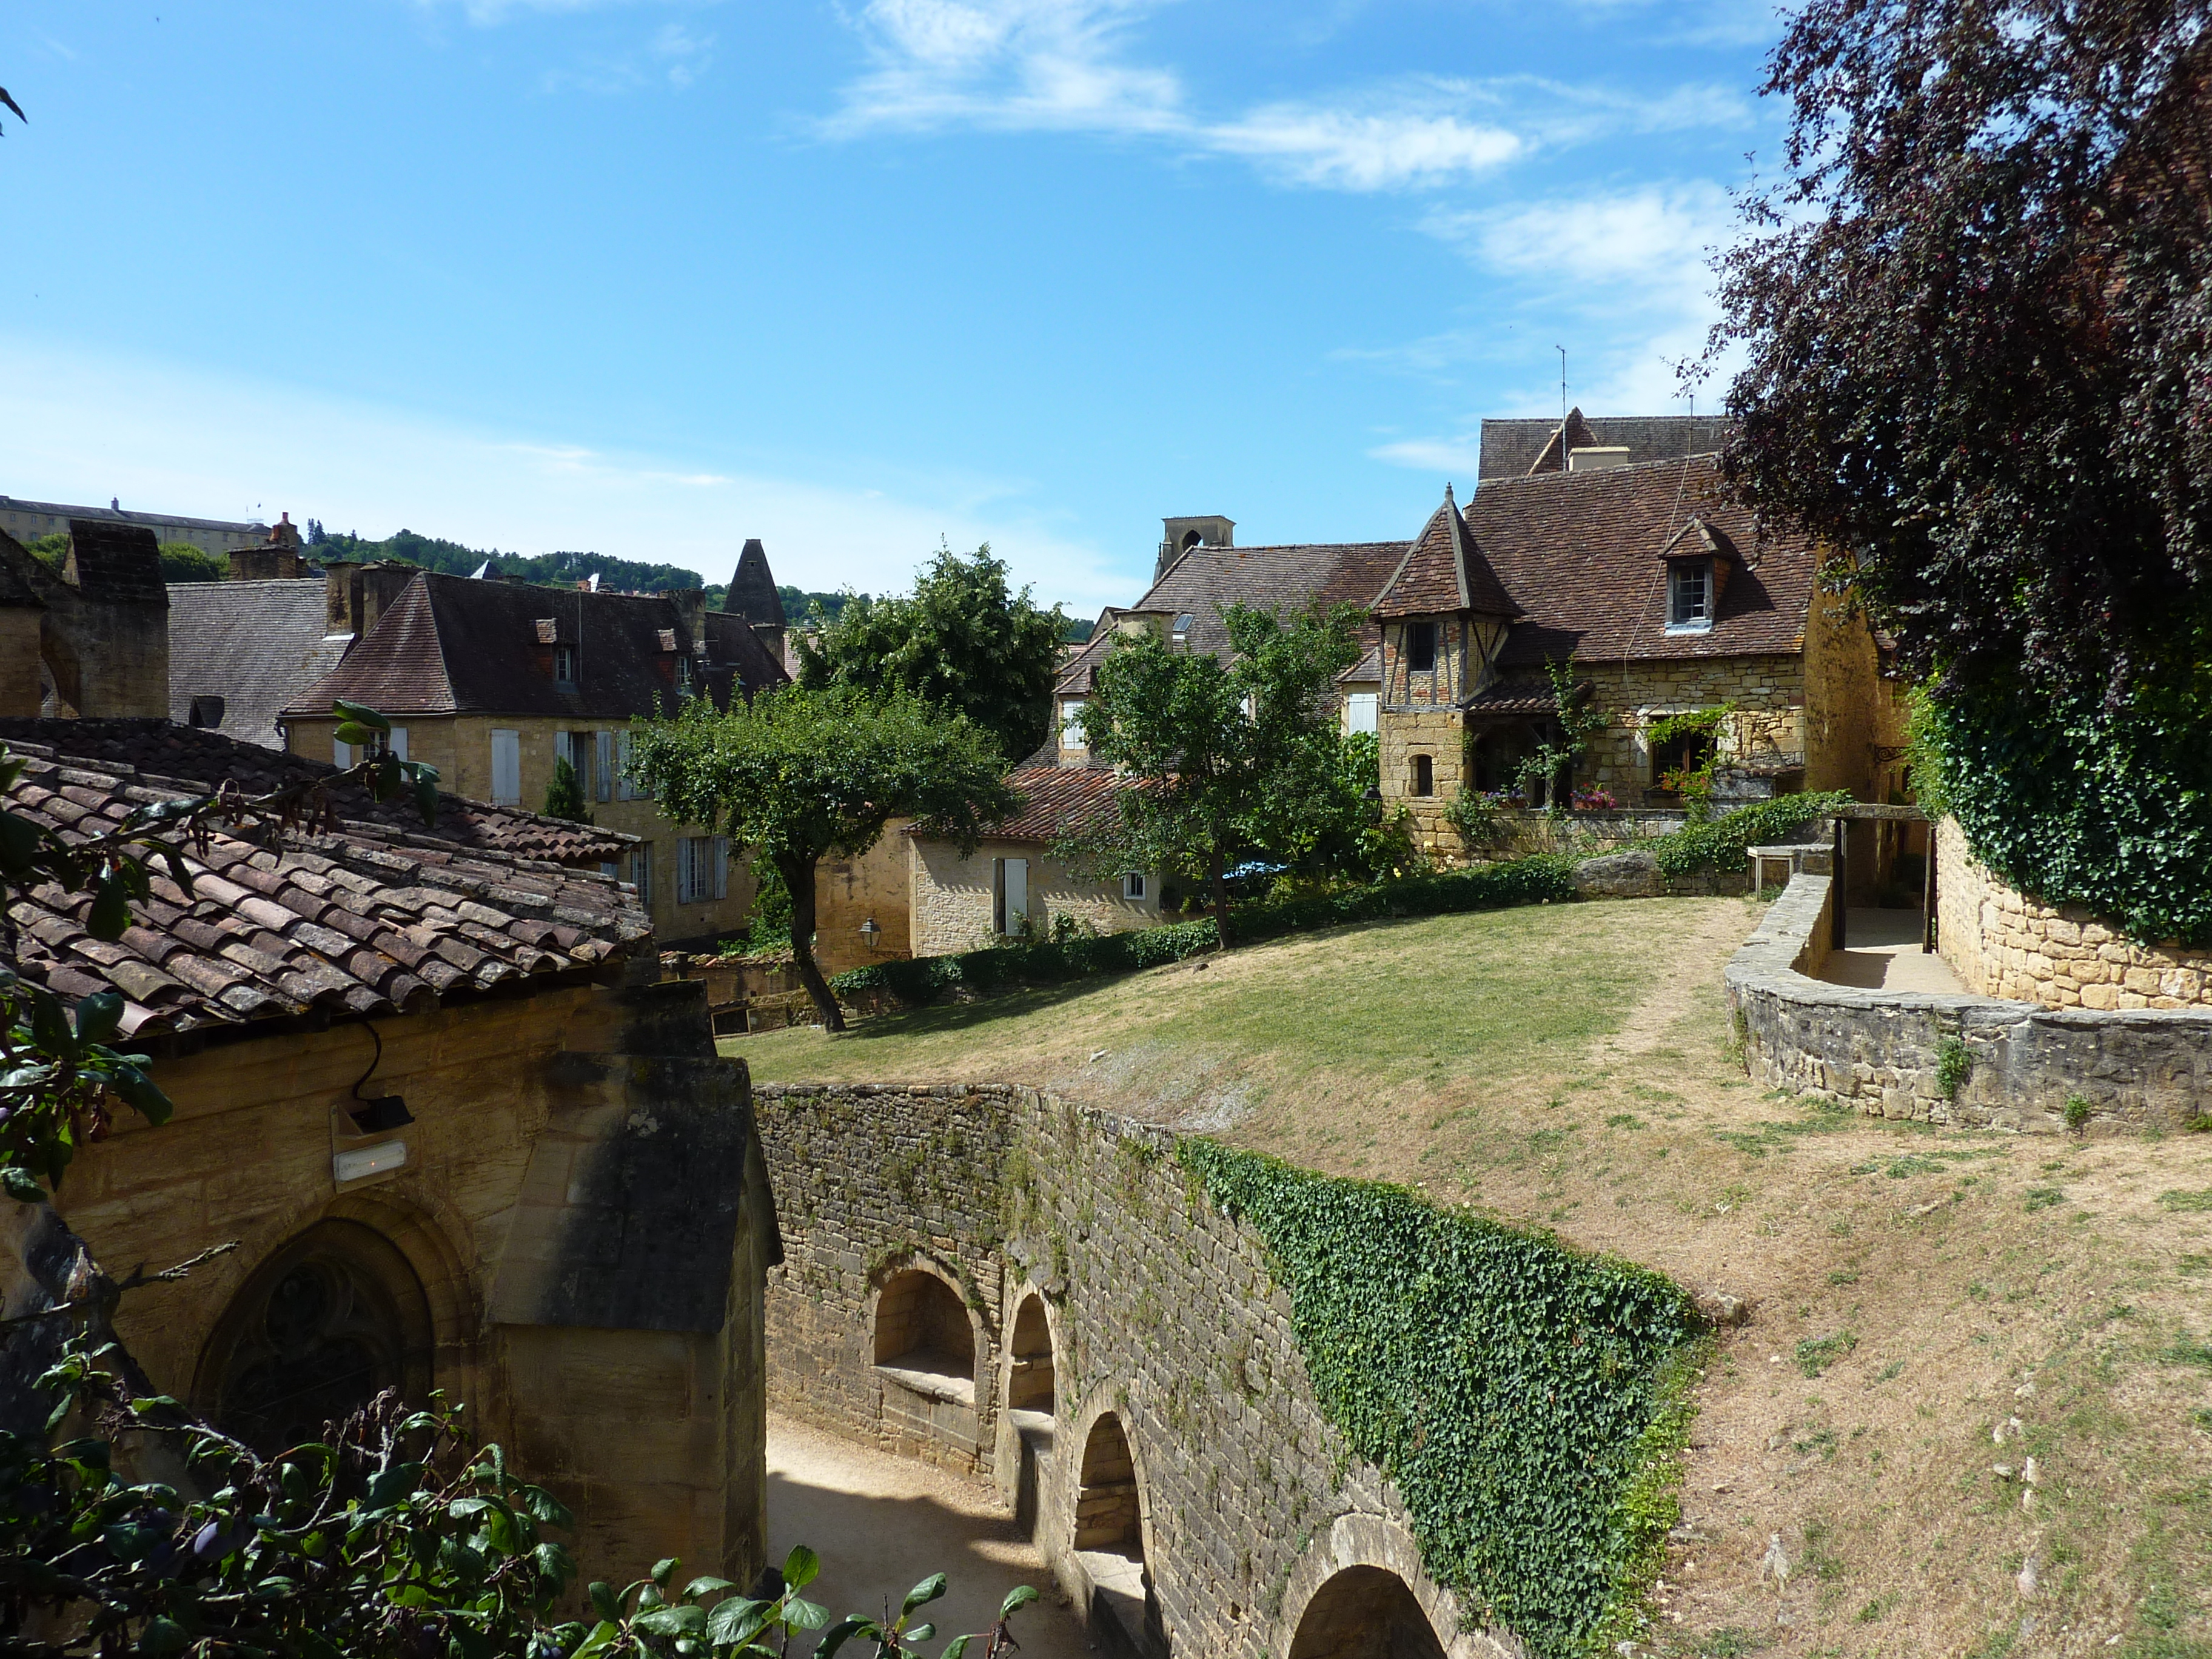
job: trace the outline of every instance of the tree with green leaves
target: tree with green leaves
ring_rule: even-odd
[[[576,769],[566,756],[558,756],[556,760],[553,775],[549,784],[542,811],[545,816],[589,825],[593,821]]]
[[[1327,810],[1346,776],[1334,683],[1359,656],[1357,608],[1301,616],[1286,623],[1273,615],[1238,605],[1224,614],[1232,656],[1176,650],[1158,635],[1125,637],[1107,654],[1079,717],[1091,759],[1122,771],[1132,785],[1118,793],[1119,810],[1075,829],[1054,850],[1073,866],[1092,872],[1164,869],[1206,884],[1224,949],[1233,945],[1228,874],[1255,860],[1295,866],[1315,846],[1317,833],[1341,817]]]
[[[83,998],[72,1011],[0,962],[0,1227],[39,1305],[0,1326],[0,1653],[38,1659],[249,1656],[288,1659],[783,1659],[793,1638],[820,1630],[817,1656],[869,1644],[876,1659],[914,1659],[936,1632],[922,1613],[946,1589],[940,1573],[909,1590],[896,1619],[830,1618],[803,1595],[820,1565],[804,1547],[748,1591],[719,1577],[678,1583],[672,1558],[628,1587],[588,1586],[589,1620],[562,1620],[556,1612],[576,1571],[559,1534],[574,1524],[556,1498],[514,1475],[499,1446],[472,1443],[456,1409],[439,1395],[419,1408],[387,1392],[314,1440],[263,1457],[158,1393],[115,1334],[112,1315],[124,1296],[175,1280],[234,1245],[218,1244],[173,1268],[112,1280],[48,1200],[82,1139],[98,1132],[113,1098],[161,1125],[172,1110],[140,1055],[110,1048],[123,1008],[112,993]],[[331,787],[359,782],[380,799],[410,785],[434,822],[436,771],[380,751],[349,770],[248,799],[233,790],[144,805],[117,828],[76,841],[0,806],[0,927],[11,889],[48,884],[93,896],[87,927],[97,939],[119,938],[156,861],[190,892],[185,846],[217,826],[253,825],[271,836],[328,823]],[[1014,1649],[1006,1620],[1036,1594],[1025,1585],[1008,1595],[989,1632],[951,1638],[939,1659],[996,1659]],[[374,711],[340,703],[339,740],[376,748],[390,726]],[[21,770],[0,750],[0,795]]]
[[[1007,814],[1014,804],[997,746],[988,733],[961,714],[946,712],[894,684],[875,691],[842,682],[818,687],[796,686],[762,694],[720,714],[702,698],[672,717],[639,721],[634,727],[631,769],[672,819],[726,831],[774,866],[791,899],[790,940],[799,975],[830,1032],[845,1030],[843,1015],[814,960],[817,868],[823,857],[857,857],[873,846],[892,817],[925,817],[945,836],[972,852],[986,826]]]
[[[1044,740],[1066,619],[1057,605],[1047,611],[1036,606],[1026,586],[1014,592],[1008,585],[1006,565],[985,544],[968,556],[943,548],[918,576],[913,593],[874,599],[855,595],[816,635],[799,635],[800,684],[813,690],[840,683],[867,688],[896,687],[966,718],[994,738],[1008,764],[1018,762]]]

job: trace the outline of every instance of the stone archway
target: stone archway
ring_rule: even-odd
[[[1043,1297],[1033,1290],[1023,1298],[1014,1322],[1009,1343],[1010,1363],[1006,1401],[1008,1409],[1037,1413],[1049,1419],[1056,1404],[1055,1358],[1049,1320]]]
[[[877,1300],[873,1334],[875,1364],[969,1382],[971,1389],[975,1372],[975,1340],[968,1309],[957,1291],[940,1278],[917,1267],[896,1273],[884,1285]]]
[[[203,1349],[195,1391],[202,1411],[216,1426],[265,1455],[323,1436],[325,1424],[343,1419],[387,1389],[419,1401],[431,1389],[436,1337],[429,1301],[405,1255],[380,1232],[355,1220],[325,1219],[312,1225],[273,1252],[237,1291]]]
[[[1089,1626],[1099,1645],[1108,1652],[1139,1659],[1163,1659],[1170,1652],[1152,1575],[1147,1561],[1146,1508],[1135,1457],[1121,1417],[1110,1409],[1097,1413],[1083,1441],[1073,1509],[1071,1551],[1090,1586]]]
[[[1378,1566],[1353,1566],[1328,1578],[1307,1604],[1290,1647],[1288,1659],[1444,1659],[1444,1650],[1422,1607],[1406,1583],[1395,1573]]]

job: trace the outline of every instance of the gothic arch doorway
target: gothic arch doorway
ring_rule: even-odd
[[[387,1389],[416,1401],[429,1393],[434,1332],[424,1287],[403,1254],[379,1232],[357,1222],[328,1218],[310,1227],[276,1251],[235,1294],[203,1350],[198,1391],[202,1408],[217,1427],[265,1455],[323,1437],[325,1425],[347,1417]]]
[[[1444,1659],[1443,1649],[1416,1597],[1402,1579],[1383,1568],[1363,1565],[1347,1568],[1326,1581],[1306,1606],[1291,1648],[1289,1659]]]
[[[1031,1411],[1050,1416],[1055,1407],[1055,1366],[1049,1324],[1042,1297],[1033,1292],[1024,1299],[1015,1322],[1010,1345],[1011,1357],[1010,1380],[1006,1400],[1010,1409]]]

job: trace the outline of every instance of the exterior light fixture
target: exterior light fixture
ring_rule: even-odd
[[[334,1181],[339,1185],[404,1167],[406,1160],[406,1146],[403,1140],[391,1140],[371,1146],[338,1152],[333,1155],[332,1168]]]
[[[863,921],[859,931],[872,945],[882,931],[875,918],[871,915]]]

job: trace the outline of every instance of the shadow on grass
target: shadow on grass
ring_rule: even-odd
[[[1135,975],[1121,974],[1044,987],[1001,992],[965,1001],[948,1000],[913,1010],[878,1015],[854,1023],[837,1042],[842,1043],[884,1038],[907,1038],[975,1029],[1001,1019],[1015,1018],[1075,1002],[1116,986]]]

